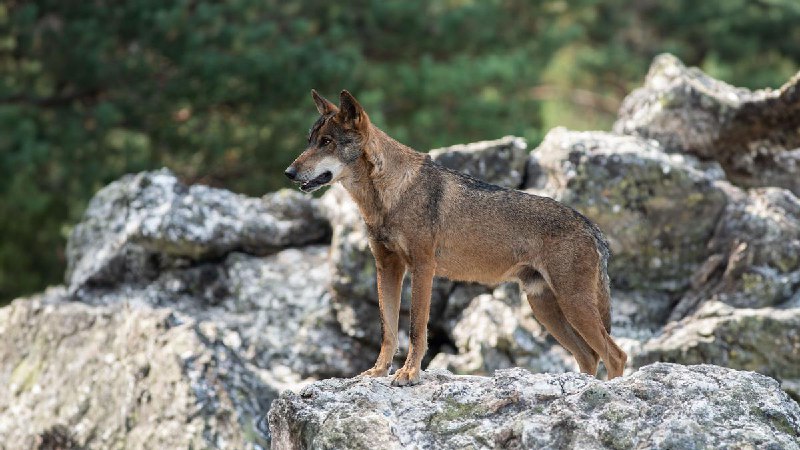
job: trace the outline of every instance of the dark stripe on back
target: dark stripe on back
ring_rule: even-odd
[[[510,189],[504,187],[489,183],[466,173],[454,170],[434,161],[429,156],[426,160],[426,164],[430,164],[437,170],[447,172],[456,176],[456,180],[463,186],[469,189],[491,192],[501,191]]]
[[[422,167],[423,176],[423,180],[425,180],[427,191],[429,195],[426,207],[426,213],[432,225],[437,224],[439,220],[441,201],[444,195],[444,182],[441,170],[441,166],[434,163],[430,157],[426,157],[425,162]]]

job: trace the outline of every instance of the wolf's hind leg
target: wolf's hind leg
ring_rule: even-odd
[[[572,327],[599,356],[605,364],[608,372],[608,378],[611,379],[622,375],[627,359],[627,354],[618,346],[607,332],[604,321],[596,303],[600,296],[592,289],[585,289],[571,294],[556,292],[556,296],[560,309]]]
[[[520,284],[535,317],[561,345],[567,349],[575,358],[578,363],[581,372],[595,375],[599,361],[599,356],[588,344],[579,333],[575,331],[566,318],[560,308],[553,292],[546,284],[542,278],[537,281]]]

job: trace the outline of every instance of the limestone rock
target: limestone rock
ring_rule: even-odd
[[[717,181],[718,173],[688,156],[664,153],[657,143],[638,138],[601,132],[573,132],[557,127],[549,133],[535,152],[546,177],[545,192],[582,212],[599,225],[608,239],[613,255],[610,261],[609,273],[615,286],[626,289],[680,291],[688,288],[688,278],[706,257],[706,245],[727,202],[727,196]]]
[[[240,359],[209,326],[168,309],[132,308],[120,306],[98,307],[67,301],[63,289],[48,292],[43,298],[21,299],[0,310],[0,361],[0,410],[5,412],[0,423],[0,448],[10,450],[64,442],[85,448],[128,449],[159,448],[241,448],[269,443],[265,424],[259,422],[260,416],[277,395],[278,389],[265,383],[256,367]]]
[[[275,380],[287,384],[297,383],[306,377],[351,376],[370,366],[360,343],[344,333],[336,320],[328,287],[330,280],[328,261],[329,246],[307,246],[300,248],[292,248],[264,257],[233,252],[218,263],[165,270],[152,282],[144,286],[137,284],[105,288],[84,289],[76,298],[86,303],[103,306],[119,304],[159,308],[168,307],[196,320],[210,323],[226,334],[232,346],[241,356],[259,367],[270,369]]]
[[[731,199],[720,218],[713,236],[708,245],[708,257],[692,278],[692,289],[684,296],[671,315],[671,320],[677,320],[692,312],[700,302],[711,300],[718,300],[733,306],[755,308],[779,305],[792,299],[800,290],[800,200],[787,190],[778,188],[761,188],[744,191],[731,187],[727,190]]]
[[[798,74],[777,90],[766,89],[754,91],[735,87],[710,77],[696,68],[687,68],[674,56],[666,54],[655,58],[647,75],[644,86],[634,91],[623,101],[614,131],[657,140],[669,151],[693,153],[701,157],[719,161],[731,182],[749,187],[770,186],[784,187],[800,195],[800,91]]]
[[[782,309],[769,308],[751,309],[736,309],[718,302],[707,303],[695,314],[679,322],[670,324],[662,334],[647,342],[633,357],[633,364],[638,367],[655,361],[676,362],[687,364],[708,363],[738,369],[755,371],[778,379],[784,388],[796,398],[800,397],[800,308]]]
[[[428,367],[448,370],[456,374],[491,375],[497,370],[515,367],[521,367],[537,373],[559,373],[579,370],[572,355],[558,343],[535,318],[526,300],[522,297],[516,284],[509,283],[500,286],[492,291],[478,285],[456,285],[448,301],[447,318],[454,304],[461,305],[456,319],[447,322],[445,328],[454,347],[449,351],[443,351],[435,356]],[[629,354],[633,354],[665,324],[672,304],[664,293],[645,293],[633,291],[613,291],[612,296],[612,334],[617,343]],[[605,376],[605,367],[601,364],[599,374],[601,378]]]
[[[571,355],[556,342],[534,318],[530,307],[521,297],[515,284],[511,289],[503,287],[496,289],[490,294],[482,294],[474,297],[460,313],[458,319],[447,328],[455,348],[455,354],[440,353],[431,361],[430,368],[446,369],[458,374],[491,375],[497,370],[515,367],[523,367],[536,372],[558,373],[578,369]]]
[[[235,194],[229,191],[200,185],[185,186],[168,169],[126,176],[112,183],[97,193],[90,203],[81,222],[75,227],[67,245],[68,267],[65,281],[73,293],[87,285],[111,285],[152,279],[164,268],[189,262],[220,257],[237,249],[252,254],[267,254],[284,247],[324,241],[328,234],[328,226],[317,207],[315,199],[287,190],[271,194],[259,199]]]
[[[507,136],[497,140],[476,142],[468,144],[462,144],[438,149],[430,150],[429,154],[433,160],[452,170],[463,172],[493,184],[516,189],[521,186],[526,169],[527,159],[527,144],[524,139],[512,136]]]
[[[558,448],[603,449],[636,448],[800,448],[800,407],[783,392],[775,381],[762,375],[706,365],[688,367],[672,364],[656,364],[642,368],[632,375],[605,382],[576,373],[556,374],[533,374],[521,369],[499,370],[493,378],[474,376],[455,376],[443,370],[424,373],[422,385],[406,388],[392,388],[389,378],[333,379],[314,383],[298,393],[284,392],[273,404],[269,417],[274,449],[315,449],[334,448],[367,449],[435,448],[439,449],[482,448]]]

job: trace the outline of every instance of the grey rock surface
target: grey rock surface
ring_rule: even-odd
[[[369,368],[361,344],[344,333],[335,318],[329,287],[328,246],[313,245],[300,248],[289,248],[269,256],[261,257],[235,252],[216,263],[163,271],[154,281],[145,286],[124,284],[111,288],[84,289],[76,298],[85,303],[101,306],[120,304],[154,308],[168,308],[197,320],[214,324],[243,358],[262,368],[269,368],[273,380],[280,383],[294,384],[307,377],[352,376],[356,370]]]
[[[609,263],[609,273],[614,285],[626,289],[678,291],[688,288],[688,278],[705,259],[707,243],[727,202],[727,196],[717,182],[715,170],[707,170],[691,157],[665,153],[656,142],[602,132],[572,132],[560,127],[550,131],[535,152],[546,179],[544,192],[582,212],[600,226],[609,241],[613,256]]]
[[[419,387],[392,389],[387,379],[327,380],[296,394],[284,393],[271,412],[275,448],[478,448],[798,448],[798,410],[768,377],[710,366],[649,365],[656,361],[720,364],[774,376],[785,391],[800,399],[800,203],[796,196],[796,136],[787,135],[796,117],[796,78],[778,91],[751,92],[729,86],[665,56],[656,60],[644,88],[632,94],[623,106],[616,130],[626,134],[553,130],[530,156],[523,139],[510,137],[431,151],[432,158],[444,165],[500,185],[556,198],[578,209],[600,225],[612,245],[612,334],[630,356],[626,377],[606,383],[576,373],[573,358],[537,323],[515,284],[487,287],[435,279],[430,323],[430,368]],[[263,416],[280,390],[297,389],[319,378],[352,376],[373,365],[381,338],[374,263],[359,210],[341,187],[334,186],[318,200],[286,190],[253,199],[205,186],[185,186],[168,170],[126,176],[99,191],[69,239],[67,285],[0,309],[0,388],[0,449],[49,447],[128,448],[244,447],[270,444],[270,430]],[[400,347],[394,366],[402,364],[408,344],[409,283],[406,279],[401,310]],[[768,184],[784,187],[741,189],[728,181],[746,186]],[[443,370],[496,377],[454,376]],[[513,366],[546,373],[533,375]]]
[[[623,448],[800,448],[800,407],[771,379],[762,375],[707,365],[687,366],[654,363],[631,375],[604,382],[579,374],[533,374],[521,369],[500,370],[493,377],[455,376],[445,371],[434,371],[424,374],[422,385],[399,389],[390,386],[390,379],[332,379],[311,384],[298,393],[285,392],[274,402],[269,417],[275,449],[302,449],[507,448],[618,449]]]
[[[127,449],[162,448],[243,448],[247,445],[269,445],[267,430],[260,418],[280,390],[262,381],[261,369],[241,360],[212,325],[166,309],[125,307],[121,305],[98,307],[66,301],[63,288],[50,290],[42,297],[18,300],[0,310],[0,386],[0,448],[8,450],[30,448],[64,439],[80,448]]]
[[[657,57],[653,62],[647,75],[644,86],[633,91],[623,102],[613,131],[657,140],[670,152],[689,152],[702,157],[719,161],[731,182],[748,187],[772,186],[785,187],[800,195],[800,86],[800,74],[796,75],[778,90],[766,89],[754,91],[735,87],[709,76],[696,68],[688,68],[674,56],[666,54]]]
[[[738,307],[755,308],[780,305],[788,302],[800,292],[800,200],[788,190],[777,188],[760,188],[744,191],[731,187],[726,190],[731,199],[726,207],[708,244],[708,258],[692,276],[692,288],[681,300],[671,314],[671,320],[678,320],[690,313],[703,301],[716,300]]]
[[[511,188],[519,188],[523,181],[528,157],[527,144],[523,138],[511,136],[507,136],[500,139],[489,141],[484,141],[467,144],[461,144],[428,151],[431,158],[438,163],[450,169],[466,173],[493,184]]]
[[[88,285],[114,285],[124,282],[149,281],[165,268],[193,261],[214,259],[237,249],[252,254],[267,254],[288,246],[309,244],[326,240],[329,229],[314,200],[297,192],[286,190],[266,195],[262,198],[250,198],[225,190],[199,185],[185,186],[169,170],[163,170],[126,176],[106,186],[93,197],[81,221],[74,229],[68,241],[66,282],[72,293]]]
[[[689,364],[707,363],[738,369],[755,371],[775,378],[781,382],[782,387],[796,399],[800,399],[800,308],[780,309],[771,308],[745,309],[733,308],[720,302],[707,302],[697,312],[679,322],[673,322],[657,337],[647,342],[633,357],[633,365],[637,367],[659,361]]]
[[[557,344],[534,318],[530,307],[521,297],[515,284],[511,290],[503,285],[490,294],[482,294],[473,298],[460,313],[457,320],[447,328],[456,351],[454,354],[438,353],[428,367],[446,369],[458,374],[491,375],[495,370],[515,367],[522,367],[537,372],[558,373],[576,369],[576,364],[570,354]]]

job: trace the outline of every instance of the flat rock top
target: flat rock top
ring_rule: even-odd
[[[708,365],[687,366],[658,363],[641,369],[632,375],[607,382],[576,373],[554,374],[533,374],[522,369],[499,370],[494,377],[456,376],[444,371],[426,371],[422,384],[409,388],[392,388],[389,378],[329,379],[312,384],[297,394],[285,391],[273,404],[269,415],[274,448],[418,448],[422,449],[479,448],[755,448],[800,449],[800,407],[783,392],[775,381],[765,376]]]

